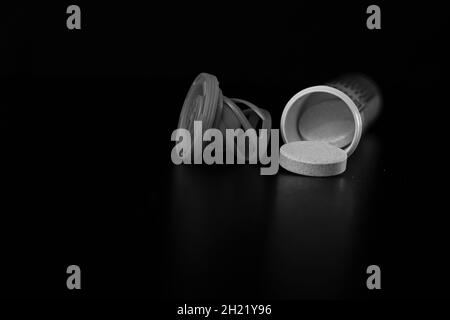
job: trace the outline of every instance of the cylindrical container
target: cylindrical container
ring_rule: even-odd
[[[380,90],[372,80],[362,74],[349,74],[338,78],[324,85],[309,87],[299,92],[290,99],[283,111],[280,125],[282,137],[285,143],[302,140],[315,141],[324,141],[344,149],[349,157],[354,152],[361,138],[362,134],[375,119],[381,110],[382,99]]]

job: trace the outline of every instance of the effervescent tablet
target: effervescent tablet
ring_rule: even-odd
[[[280,149],[280,165],[285,169],[294,173],[309,176],[325,177],[337,175],[345,171],[347,159],[347,153],[343,150],[328,143],[317,141],[294,141],[296,142],[285,143]]]

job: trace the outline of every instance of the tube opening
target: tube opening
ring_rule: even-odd
[[[285,134],[288,141],[304,140],[311,141],[319,141],[326,142],[332,145],[340,148],[344,148],[352,142],[355,132],[355,124],[352,112],[345,102],[338,96],[328,92],[311,92],[301,96],[292,104],[287,113],[285,119]]]

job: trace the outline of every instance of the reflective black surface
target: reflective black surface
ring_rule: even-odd
[[[171,285],[174,295],[182,297],[232,297],[297,298],[308,298],[357,296],[365,291],[364,273],[368,250],[367,236],[371,233],[369,223],[375,213],[376,198],[373,194],[377,175],[383,175],[383,167],[378,163],[381,156],[380,141],[375,135],[371,134],[365,138],[358,151],[349,163],[349,168],[343,175],[330,178],[313,178],[294,175],[281,169],[276,176],[259,176],[258,168],[236,167],[222,169],[181,166],[173,169],[170,188],[173,199],[170,209],[171,264],[175,266]]]

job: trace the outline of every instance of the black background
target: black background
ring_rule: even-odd
[[[226,2],[178,4],[108,3],[77,2],[82,11],[82,30],[67,30],[65,10],[70,3],[60,2],[52,4],[2,6],[2,46],[1,135],[2,153],[1,192],[2,294],[9,297],[135,297],[169,301],[262,301],[325,298],[448,298],[448,242],[446,218],[447,130],[446,120],[448,19],[442,6],[382,5],[382,30],[367,30],[367,4],[244,4]],[[276,129],[285,103],[296,93],[307,86],[321,84],[351,70],[370,75],[381,87],[385,101],[382,116],[365,136],[342,176],[323,180],[294,176],[281,169],[276,176],[260,176],[258,166],[174,166],[170,160],[171,134],[175,128],[185,95],[197,73],[207,72],[217,76],[225,96],[244,98],[270,111]],[[66,267],[72,263],[82,267],[82,291],[69,291],[66,287]],[[382,271],[382,291],[370,291],[365,287],[367,265],[378,264]]]

